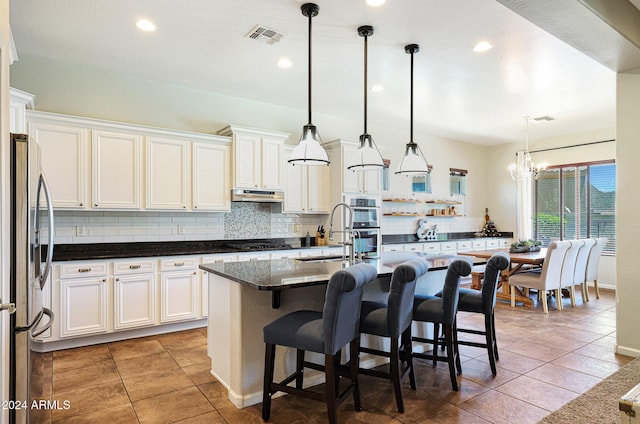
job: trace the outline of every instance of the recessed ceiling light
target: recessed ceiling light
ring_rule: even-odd
[[[149,32],[152,32],[156,30],[156,25],[152,22],[146,19],[141,19],[137,21],[136,22],[136,27],[137,27],[141,30]]]
[[[383,5],[386,1],[387,0],[366,0],[366,4],[372,7],[378,7]]]
[[[287,69],[291,67],[293,65],[292,64],[291,60],[285,57],[281,57],[277,62],[277,66],[283,69]]]
[[[485,52],[489,50],[493,47],[492,44],[486,41],[481,41],[474,46],[473,49],[474,52]]]
[[[375,93],[379,93],[383,91],[384,89],[384,87],[380,84],[376,84],[372,86],[371,91]]]

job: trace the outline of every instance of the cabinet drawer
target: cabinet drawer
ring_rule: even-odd
[[[440,252],[441,247],[440,244],[441,243],[433,242],[428,242],[430,243],[426,243],[423,248],[424,252],[432,252],[430,253],[436,252]]]
[[[382,248],[382,252],[388,252],[399,251],[403,251],[403,245],[401,244],[392,244],[390,245],[383,245]]]
[[[161,259],[160,270],[163,271],[170,271],[188,269],[197,268],[197,258],[193,257],[176,257],[174,258]]]
[[[498,239],[489,239],[487,240],[486,241],[486,248],[489,249],[495,249],[499,247],[500,246],[499,241]]]
[[[486,248],[486,243],[484,239],[480,240],[474,240],[473,243],[473,249],[476,250],[482,250]]]
[[[85,263],[69,263],[60,265],[60,279],[75,278],[84,278],[98,276],[107,276],[107,270],[108,262],[90,262]]]
[[[118,261],[114,262],[114,274],[117,275],[129,274],[140,273],[149,273],[154,272],[155,268],[155,260],[127,260],[125,261]]]
[[[404,247],[404,251],[423,252],[423,245],[421,244],[415,243],[411,243],[409,244],[405,244]]]
[[[472,241],[468,240],[466,241],[458,241],[456,244],[456,249],[460,251],[469,250],[473,249],[472,248]]]
[[[444,252],[455,252],[457,248],[457,246],[455,242],[443,242],[441,245],[441,251]]]
[[[214,255],[216,256],[211,256],[203,257],[202,260],[202,264],[219,263],[229,262],[233,262],[237,260],[237,257],[234,255]]]

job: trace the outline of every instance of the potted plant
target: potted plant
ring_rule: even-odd
[[[510,252],[515,253],[520,253],[538,251],[541,249],[542,242],[538,240],[529,239],[527,240],[519,240],[516,242],[512,243],[510,248]]]

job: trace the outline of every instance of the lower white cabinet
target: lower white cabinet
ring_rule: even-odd
[[[140,275],[130,275],[118,276],[114,278],[114,330],[120,330],[152,325],[156,324],[156,282],[155,275],[151,274],[142,274]]]
[[[59,284],[60,294],[60,318],[60,337],[67,337],[108,332],[108,294],[109,285],[106,277],[98,277],[96,278],[61,280]]]
[[[160,321],[163,323],[197,318],[198,313],[197,304],[197,275],[195,270],[188,272],[178,272],[161,276],[161,314]]]

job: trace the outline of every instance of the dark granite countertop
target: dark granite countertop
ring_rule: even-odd
[[[327,283],[333,273],[343,268],[343,261],[327,261],[291,259],[279,259],[242,262],[232,262],[200,265],[200,269],[259,290],[278,291],[284,289],[299,287],[305,287]],[[396,266],[412,258],[421,257],[429,263],[429,271],[441,270],[446,269],[451,262],[456,259],[471,260],[455,255],[443,255],[409,252],[386,252],[378,259],[368,259],[364,261],[375,266],[378,271],[378,277],[390,276]]]
[[[419,242],[424,242],[425,243],[446,241],[483,238],[487,238],[478,236],[476,232],[457,232],[453,233],[438,233],[438,240],[422,240],[418,238],[416,234],[398,234],[382,235],[382,244],[399,244]],[[496,238],[513,238],[513,232],[500,232],[501,236]]]

